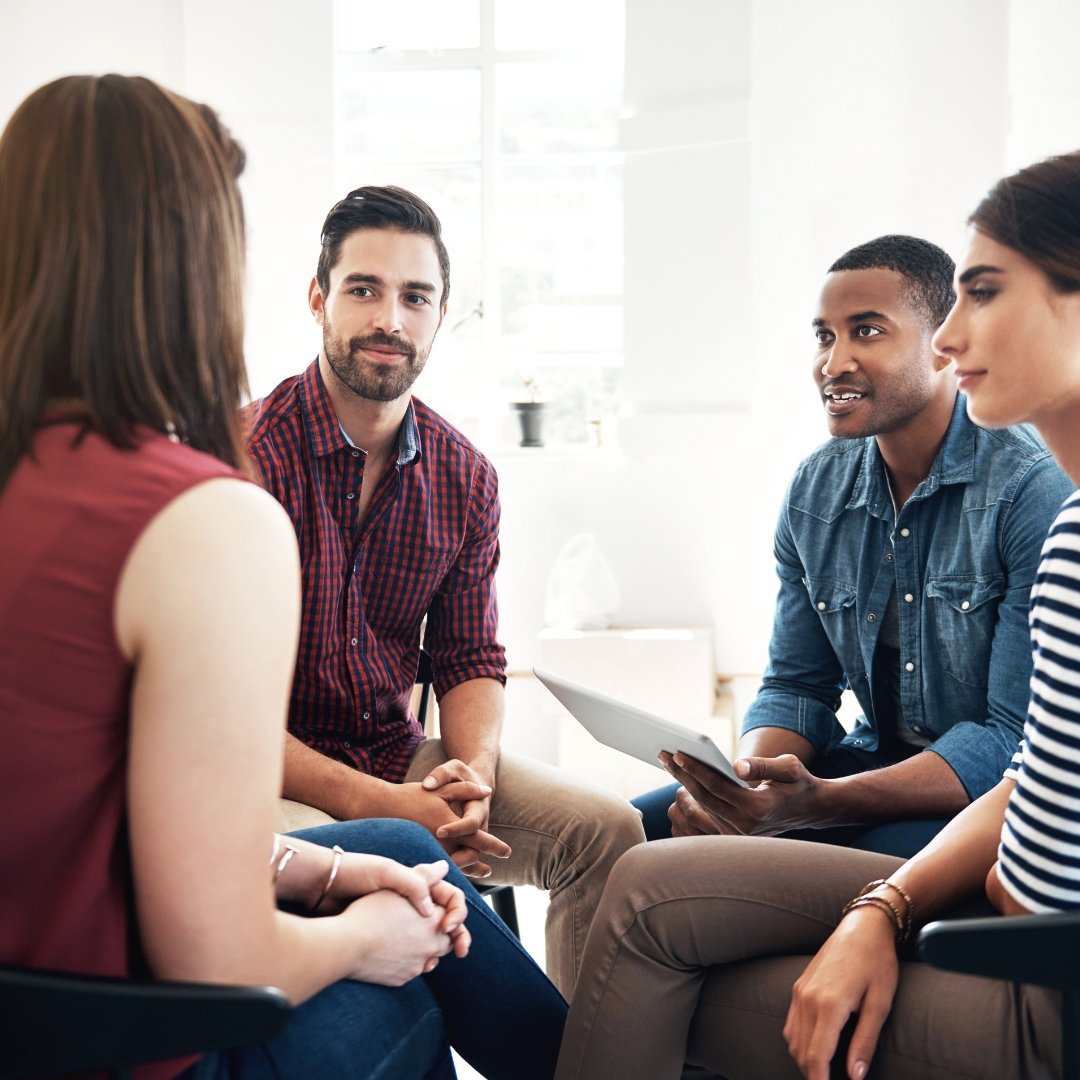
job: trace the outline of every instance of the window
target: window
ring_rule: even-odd
[[[549,405],[548,441],[587,442],[590,420],[616,411],[622,361],[622,156],[617,150],[617,122],[622,106],[623,0],[551,0],[540,6],[510,0],[418,0],[407,7],[368,0],[336,0],[336,176],[341,193],[365,183],[397,183],[429,201],[443,221],[451,262],[449,312],[417,391],[484,446],[503,441],[508,401],[526,396],[534,382]]]

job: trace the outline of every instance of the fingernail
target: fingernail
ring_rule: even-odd
[[[490,786],[483,784],[478,785],[484,794],[491,794],[493,789]]]
[[[685,764],[685,759],[681,753],[676,752],[673,756],[675,763],[681,767]]]
[[[739,759],[733,764],[737,775],[744,777],[749,776],[750,772],[750,763],[743,759]]]
[[[431,789],[436,787],[436,782],[434,778],[430,777],[426,777],[422,782],[422,787],[426,789]]]
[[[853,1080],[863,1080],[867,1072],[867,1063],[860,1061],[854,1064],[852,1072],[853,1072]]]
[[[434,912],[434,907],[430,897],[425,897],[421,903],[421,909],[425,915],[430,915]]]
[[[458,928],[460,924],[456,923],[452,923],[446,927],[445,932],[448,935],[453,934]]]

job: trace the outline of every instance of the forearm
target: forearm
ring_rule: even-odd
[[[486,783],[493,787],[498,757],[505,706],[504,687],[495,679],[475,679],[458,684],[444,695],[439,705],[440,733],[448,756],[465,762],[481,775]]]
[[[1011,780],[1003,780],[993,789],[966,807],[923,849],[890,877],[904,888],[916,903],[916,920],[923,924],[957,904],[981,894],[988,874],[996,861],[1005,809],[1014,785]]]
[[[366,774],[341,762],[336,761],[307,746],[291,734],[287,734],[285,744],[283,796],[314,807],[340,820],[400,815],[394,813],[396,785]]]
[[[931,752],[923,752],[894,765],[824,782],[819,787],[822,823],[863,823],[921,817],[953,816],[971,803],[965,788],[948,764],[939,756]]]

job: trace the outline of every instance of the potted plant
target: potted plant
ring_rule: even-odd
[[[528,396],[527,400],[512,401],[509,408],[517,414],[521,434],[519,445],[523,447],[540,447],[544,446],[543,427],[543,420],[547,402],[541,399],[539,383],[535,376],[528,374],[520,376],[520,380]]]

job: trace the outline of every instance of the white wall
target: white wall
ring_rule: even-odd
[[[809,376],[809,324],[823,271],[846,248],[889,230],[919,233],[958,253],[966,214],[997,175],[1039,155],[1080,145],[1079,7],[1071,0],[767,0],[627,0],[626,168],[626,414],[620,422],[621,451],[602,454],[495,451],[504,493],[503,633],[516,669],[535,663],[546,575],[559,545],[573,531],[595,531],[621,581],[623,622],[715,623],[719,671],[754,672],[762,665],[772,608],[771,529],[786,478],[794,462],[826,435]],[[318,347],[304,303],[322,216],[333,200],[331,0],[100,0],[96,2],[0,0],[0,120],[31,88],[63,72],[141,72],[216,105],[250,151],[245,190],[250,230],[248,355],[257,394],[302,366]]]

